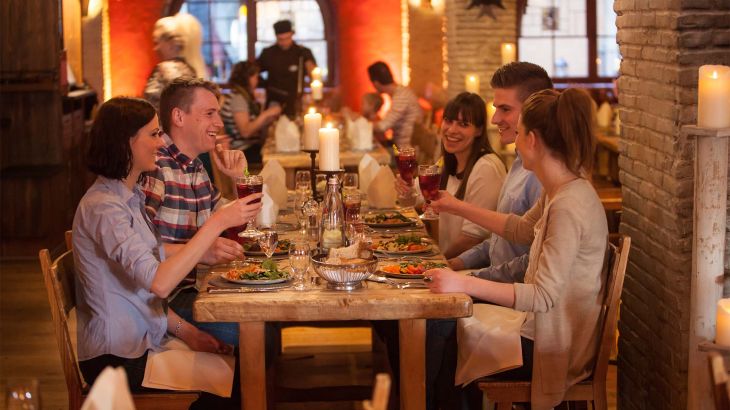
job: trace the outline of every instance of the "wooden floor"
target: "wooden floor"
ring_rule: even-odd
[[[0,261],[0,386],[4,389],[9,380],[35,378],[39,381],[43,409],[67,409],[66,389],[53,331],[50,312],[38,260],[14,262]],[[284,329],[282,336],[283,350],[282,364],[277,372],[277,384],[296,388],[313,383],[323,386],[343,384],[368,385],[372,377],[371,334],[368,328],[314,328],[296,327]],[[281,403],[276,406],[277,410],[335,410],[362,409],[360,402],[335,402]],[[616,366],[609,366],[608,399],[610,409],[616,409]],[[5,398],[0,401],[0,409],[5,409]]]

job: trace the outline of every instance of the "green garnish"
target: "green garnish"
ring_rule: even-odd
[[[413,244],[421,244],[421,237],[416,235],[400,235],[394,240],[396,244],[402,245]]]
[[[244,176],[246,177],[250,176],[249,172],[247,167],[245,168],[244,169]]]
[[[288,273],[285,271],[279,269],[276,263],[271,259],[265,259],[261,265],[261,269],[254,272],[242,273],[239,276],[239,280],[268,280],[279,279],[288,277]]]

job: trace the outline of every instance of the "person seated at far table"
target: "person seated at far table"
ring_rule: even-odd
[[[607,222],[599,197],[587,178],[590,174],[595,146],[594,122],[595,108],[592,99],[582,90],[568,89],[562,93],[552,90],[544,90],[531,95],[523,105],[516,141],[525,169],[533,171],[545,190],[535,206],[522,216],[491,211],[460,200],[445,191],[431,204],[438,212],[459,215],[512,242],[531,244],[529,262],[523,283],[502,283],[457,273],[449,269],[435,269],[424,272],[431,291],[436,293],[463,292],[477,299],[528,313],[520,331],[524,365],[515,369],[498,373],[494,377],[502,379],[532,380],[531,403],[533,409],[550,409],[561,402],[568,388],[590,376],[598,346],[602,293],[605,283],[602,271],[608,236]]]
[[[415,93],[408,87],[395,83],[390,69],[386,63],[381,60],[370,65],[367,69],[370,81],[378,93],[390,95],[391,101],[391,106],[382,120],[375,122],[373,128],[376,135],[382,135],[388,130],[392,130],[392,141],[380,141],[388,149],[392,150],[392,145],[411,145],[411,138],[415,124],[421,121],[423,115]]]
[[[226,132],[231,139],[230,148],[242,150],[249,164],[258,164],[262,163],[261,149],[267,137],[268,127],[281,113],[281,106],[274,105],[262,111],[261,105],[254,99],[254,93],[259,81],[259,65],[253,61],[244,61],[234,65],[228,82],[232,93],[224,95],[221,110],[221,115]]]
[[[251,202],[262,197],[260,193],[229,203],[213,215],[183,247],[167,247],[160,240],[160,236],[144,210],[144,196],[138,183],[143,172],[155,170],[158,149],[164,145],[155,110],[148,101],[116,96],[101,106],[92,127],[87,161],[90,170],[99,176],[78,204],[73,224],[73,246],[76,271],[79,367],[87,383],[91,385],[106,366],[121,366],[125,370],[130,389],[135,392],[145,391],[142,384],[149,351],[161,351],[170,337],[178,338],[195,351],[215,353],[231,353],[232,347],[192,325],[167,306],[166,299],[177,285],[198,262],[214,260],[214,243],[224,229],[243,224],[260,210],[261,204]],[[206,393],[190,408],[218,408],[235,406],[240,398],[239,389],[233,388],[233,399],[223,399]]]

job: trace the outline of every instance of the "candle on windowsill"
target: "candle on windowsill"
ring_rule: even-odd
[[[303,147],[304,150],[319,150],[319,129],[321,128],[322,114],[315,112],[315,108],[310,108],[308,113],[304,115],[304,124]]]
[[[502,66],[510,63],[516,61],[516,47],[514,43],[502,43],[501,48],[501,52]]]
[[[715,343],[719,345],[730,347],[730,299],[720,299],[717,304],[716,331]]]
[[[322,171],[337,171],[340,169],[339,164],[340,160],[339,155],[339,130],[332,127],[331,123],[327,123],[327,127],[319,129],[319,169]]]
[[[704,65],[699,68],[698,93],[698,106],[697,123],[699,127],[716,129],[725,128],[730,128],[730,67],[719,65]]]
[[[470,73],[465,76],[465,91],[472,93],[479,94],[480,88],[480,79],[478,74]]]
[[[316,67],[312,69],[311,74],[311,80],[314,81],[321,81],[322,79],[322,72],[321,68],[317,67]]]
[[[311,83],[311,90],[312,98],[316,101],[322,100],[323,96],[323,85],[321,81],[319,80],[313,80]]]

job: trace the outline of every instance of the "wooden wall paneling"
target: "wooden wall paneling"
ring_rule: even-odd
[[[58,60],[61,47],[61,39],[58,35],[58,29],[60,20],[58,4],[58,0],[5,0],[0,3],[0,53],[3,75],[9,71],[30,73],[34,72],[57,73],[59,67]]]
[[[62,146],[59,139],[62,125],[61,114],[61,94],[51,92],[29,92],[23,93],[13,92],[3,94],[0,104],[0,112],[3,118],[3,129],[0,138],[0,151],[2,151],[2,169],[6,170],[10,168],[21,166],[35,166],[58,165],[63,162]]]
[[[62,0],[63,16],[63,47],[66,51],[67,56],[67,60],[75,78],[78,83],[82,83],[84,78],[83,67],[82,32],[81,24],[82,8],[80,0]]]

